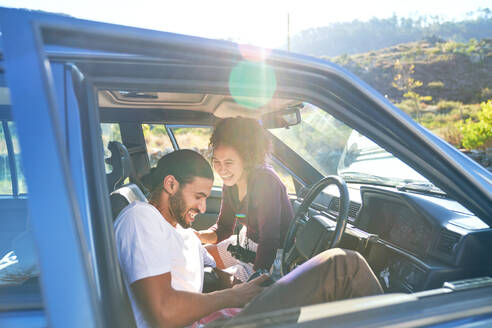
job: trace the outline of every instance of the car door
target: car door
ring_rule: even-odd
[[[7,77],[11,90],[14,121],[18,126],[26,177],[30,190],[29,209],[33,216],[33,229],[40,262],[44,301],[50,324],[55,327],[120,326],[128,325],[128,313],[122,313],[123,293],[118,276],[111,224],[104,173],[102,146],[100,135],[100,114],[97,110],[95,93],[102,89],[168,90],[225,94],[233,90],[240,95],[266,95],[263,86],[256,81],[237,81],[231,78],[231,71],[243,62],[255,62],[261,68],[274,70],[275,76],[274,95],[309,101],[368,136],[424,174],[439,187],[460,200],[477,215],[492,225],[492,187],[482,169],[419,125],[409,123],[404,114],[353,75],[324,61],[274,51],[267,54],[263,51],[241,47],[229,42],[208,40],[166,33],[85,21],[61,16],[9,9],[0,9],[0,19]],[[280,153],[279,160],[288,169],[297,173],[306,185],[314,183],[320,175],[313,171],[302,172],[303,161],[289,161],[289,152],[284,157]],[[212,116],[196,117],[197,124],[212,124]],[[78,135],[71,148],[66,147],[73,134]],[[71,272],[60,279],[60,275],[68,266]],[[74,153],[80,156],[80,163],[73,160]],[[65,92],[74,93],[68,97],[61,97]],[[56,77],[56,72],[62,72],[61,79]],[[53,256],[53,250],[59,251],[58,256]],[[429,147],[440,151],[428,152]],[[75,110],[65,112],[66,107]]]

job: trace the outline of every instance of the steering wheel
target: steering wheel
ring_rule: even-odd
[[[297,249],[295,241],[296,235],[299,227],[305,225],[309,219],[307,215],[309,208],[316,197],[329,185],[333,184],[337,186],[340,194],[340,208],[335,229],[331,235],[331,239],[328,244],[328,249],[337,247],[345,230],[348,218],[349,204],[349,199],[348,190],[345,181],[340,177],[335,175],[331,175],[320,180],[312,186],[304,198],[295,215],[291,223],[287,234],[284,241],[282,257],[282,276],[290,272],[295,264],[303,257]]]

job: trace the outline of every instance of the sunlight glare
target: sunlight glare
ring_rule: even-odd
[[[276,90],[277,83],[274,70],[263,61],[249,61],[245,60],[238,63],[232,70],[229,77],[229,91],[234,100],[239,104],[250,109],[256,109],[270,102]]]

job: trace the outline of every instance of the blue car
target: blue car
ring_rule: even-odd
[[[338,247],[356,250],[364,256],[385,290],[385,295],[290,309],[242,319],[234,324],[243,327],[291,326],[314,327],[409,327],[426,326],[449,327],[490,327],[492,321],[492,174],[420,125],[351,73],[325,60],[274,50],[261,49],[227,42],[81,20],[47,13],[0,8],[0,327],[133,327],[135,323],[122,280],[114,242],[113,219],[125,205],[136,199],[145,199],[146,190],[139,181],[160,156],[174,149],[189,148],[208,156],[208,139],[215,123],[226,117],[245,116],[258,119],[271,134],[274,149],[271,161],[287,187],[297,215],[285,242],[282,268],[284,273],[327,248]],[[198,230],[214,224],[220,208],[221,183],[217,178],[205,212],[194,224]]]

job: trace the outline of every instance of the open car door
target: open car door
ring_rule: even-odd
[[[29,208],[40,264],[44,303],[49,325],[55,327],[121,327],[133,325],[133,318],[124,294],[117,261],[104,167],[104,158],[99,122],[112,109],[99,110],[97,93],[101,90],[134,90],[229,95],[233,89],[238,97],[273,97],[293,99],[314,104],[373,140],[415,169],[487,223],[492,224],[492,185],[485,170],[416,123],[409,123],[407,116],[359,79],[338,67],[321,60],[286,53],[239,46],[233,43],[80,20],[64,16],[12,9],[0,9],[0,21],[6,77],[11,91],[13,118],[18,127],[26,178],[29,186]],[[265,86],[256,79],[231,80],[231,72],[241,63],[253,63],[274,72],[275,84],[265,91]],[[300,161],[291,168],[287,157],[278,159],[291,170],[305,173],[300,178],[308,185],[315,183],[321,176],[315,171],[302,169]],[[210,113],[197,113],[190,111],[186,122],[212,126],[216,117]],[[176,114],[171,110],[158,114],[152,110],[141,111],[141,121],[158,121]],[[338,325],[350,326],[350,320],[346,319]]]

